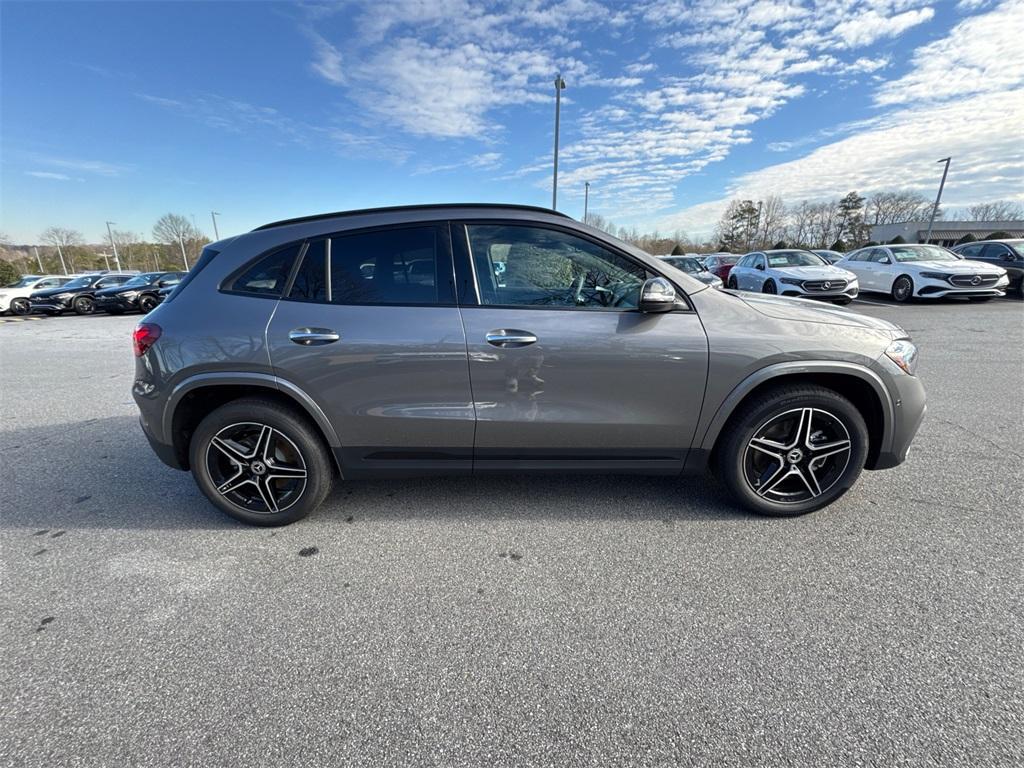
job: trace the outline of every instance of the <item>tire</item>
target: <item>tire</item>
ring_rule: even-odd
[[[772,516],[799,516],[827,506],[845,494],[859,477],[868,453],[869,437],[863,416],[849,400],[830,389],[811,385],[781,385],[745,403],[730,419],[723,432],[716,457],[717,471],[722,482],[741,505],[755,513]],[[751,442],[757,437],[762,438],[762,448],[752,447]],[[808,440],[819,447],[807,450]],[[844,451],[841,443],[848,439],[848,449]],[[810,430],[804,426],[809,413]],[[799,442],[793,445],[798,433]]]
[[[908,275],[900,275],[893,283],[891,290],[891,296],[894,301],[901,303],[909,302],[913,298],[914,286],[913,281]]]
[[[730,275],[727,282],[727,286],[729,289],[736,290],[738,289],[738,285],[735,276]]]
[[[773,279],[769,279],[762,285],[762,293],[766,294],[775,295],[777,294],[777,288],[775,283]]]
[[[12,315],[19,316],[28,315],[31,311],[31,307],[29,301],[24,298],[16,298],[11,301],[9,310]]]
[[[143,314],[147,314],[158,306],[159,302],[154,296],[146,294],[140,297],[138,301],[139,309]]]
[[[318,432],[303,414],[272,401],[258,398],[247,398],[230,402],[214,410],[203,419],[192,436],[189,448],[191,470],[198,487],[216,507],[237,520],[256,526],[277,526],[290,524],[305,517],[322,503],[333,486],[333,467],[327,449]],[[228,486],[232,480],[239,489],[223,493],[217,488]],[[271,437],[268,454],[266,442],[261,442],[269,427]],[[273,478],[275,466],[288,474]],[[273,503],[266,503],[268,491]]]
[[[94,299],[90,296],[80,296],[75,298],[71,306],[78,315],[91,315],[95,310],[95,304]]]

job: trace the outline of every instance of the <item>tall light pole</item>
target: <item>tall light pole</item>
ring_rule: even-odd
[[[211,218],[213,223],[213,227],[215,232],[215,239],[219,241],[219,234],[217,225],[216,216],[220,215],[219,212],[211,211]]]
[[[181,232],[179,232],[178,235],[179,243],[186,271],[189,271],[190,268],[188,262]]]
[[[586,180],[585,185],[585,199],[584,210],[583,223],[587,223],[588,210],[589,194],[590,182]]]
[[[949,168],[951,156],[937,161],[939,163],[945,163],[945,165],[936,199],[931,215],[925,240],[925,243],[929,243],[931,235],[934,221],[936,217]]]
[[[557,191],[558,169],[559,134],[560,126],[560,100],[561,90],[565,89],[566,83],[559,72],[554,81],[556,96],[554,143],[553,178],[552,201],[552,209],[557,210]]]
[[[33,246],[34,252],[36,257],[40,272],[42,275],[44,272],[43,264],[39,255],[38,247]],[[65,272],[66,275],[66,269]]]
[[[115,241],[112,235],[111,225],[117,222],[106,221],[106,225],[108,230],[108,234],[112,247],[117,271],[121,272],[121,267],[117,250]],[[109,269],[109,262],[108,267]]]

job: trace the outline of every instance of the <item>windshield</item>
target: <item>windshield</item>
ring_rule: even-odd
[[[1024,257],[1024,240],[1020,241],[1006,243],[1018,254],[1018,256]]]
[[[698,273],[703,271],[703,268],[697,260],[693,258],[684,258],[677,257],[666,259],[666,261],[676,268],[689,273]]]
[[[3,286],[6,288],[17,288],[30,286],[41,278],[35,277],[25,277]]]
[[[149,284],[158,277],[159,273],[144,273],[136,276],[124,283],[122,287],[129,287],[144,286]]]
[[[936,261],[959,261],[958,257],[951,252],[942,247],[929,245],[920,245],[918,246],[889,246],[897,262]]]
[[[820,266],[828,264],[822,258],[812,253],[805,251],[797,251],[780,251],[767,254],[770,268],[777,268],[807,266]]]

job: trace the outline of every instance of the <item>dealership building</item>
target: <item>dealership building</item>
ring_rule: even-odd
[[[1014,238],[1024,238],[1024,221],[950,221],[938,220],[933,223],[931,234],[927,242],[947,246],[953,245],[969,234],[976,240],[984,240],[994,233],[1005,233]],[[906,243],[924,243],[928,232],[928,221],[912,221],[902,223],[878,225],[871,226],[870,240],[879,243],[887,243],[900,236]]]

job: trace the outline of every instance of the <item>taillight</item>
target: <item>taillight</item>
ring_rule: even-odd
[[[152,323],[140,323],[133,332],[133,343],[134,353],[136,357],[140,357],[145,354],[156,341],[160,338],[162,331],[159,325]]]

